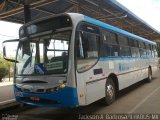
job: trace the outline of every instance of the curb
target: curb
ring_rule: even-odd
[[[19,105],[21,105],[14,100],[16,99],[12,99],[7,101],[1,102],[0,103],[0,110],[1,110],[11,107]]]
[[[13,85],[13,82],[2,82],[1,84],[0,82],[0,87],[11,85]]]

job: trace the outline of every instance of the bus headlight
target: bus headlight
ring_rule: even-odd
[[[58,91],[59,88],[57,87],[53,88],[50,88],[45,91],[49,93],[51,92],[54,92]]]
[[[59,89],[60,87],[61,89],[65,87],[65,83],[64,85],[63,83],[59,85]]]
[[[23,97],[23,93],[21,92],[15,92],[15,96],[18,97]]]
[[[47,89],[46,92],[50,93],[51,92],[55,92],[59,90],[60,89],[66,88],[65,87],[66,85],[62,83],[62,84],[59,85],[59,86],[52,88]]]

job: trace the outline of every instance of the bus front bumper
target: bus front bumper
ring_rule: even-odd
[[[29,93],[23,92],[15,88],[15,93],[16,101],[22,103],[36,106],[45,107],[62,107],[69,108],[78,106],[78,103],[77,92],[76,88],[66,87],[64,88],[59,90],[55,92],[49,93]]]

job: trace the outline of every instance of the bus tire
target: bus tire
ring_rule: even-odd
[[[105,89],[105,97],[104,101],[106,105],[110,105],[111,104],[115,101],[116,93],[115,85],[112,78],[108,78],[106,82]]]
[[[148,73],[147,82],[151,82],[152,78],[152,72],[151,68],[148,68]]]

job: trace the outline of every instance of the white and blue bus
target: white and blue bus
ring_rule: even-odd
[[[21,103],[45,107],[65,107],[67,108],[88,105],[100,99],[104,98],[105,103],[108,105],[113,103],[119,90],[121,90],[131,85],[144,79],[150,82],[154,73],[155,73],[158,68],[158,60],[156,48],[156,43],[118,28],[112,26],[94,19],[81,14],[73,13],[67,13],[52,16],[33,21],[22,26],[19,31],[19,42],[16,55],[14,79],[14,89],[16,101]],[[4,43],[11,42],[12,41],[5,41]]]

